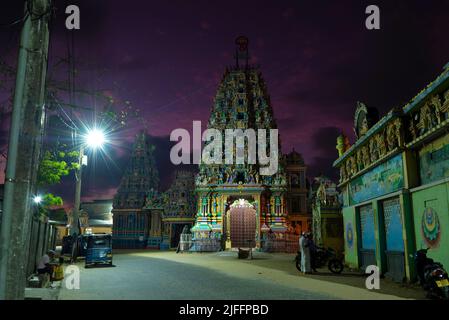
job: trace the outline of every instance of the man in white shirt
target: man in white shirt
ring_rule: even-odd
[[[50,262],[54,257],[55,256],[55,252],[53,250],[49,250],[46,254],[42,256],[38,264],[37,269],[38,274],[43,274],[47,273],[51,275],[52,273],[52,268],[50,264]]]

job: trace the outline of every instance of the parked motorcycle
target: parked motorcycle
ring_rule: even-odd
[[[313,268],[321,268],[327,264],[328,268],[332,273],[336,274],[340,274],[344,269],[343,262],[337,258],[335,250],[331,248],[317,247],[316,250],[314,264]],[[301,272],[301,254],[299,250],[295,258],[296,268]]]
[[[442,299],[449,300],[449,279],[448,274],[443,267],[442,263],[436,262],[432,259],[427,257],[427,253],[430,248],[418,250],[414,255],[410,255],[414,259],[418,278],[423,289],[427,291],[427,296],[430,298]]]

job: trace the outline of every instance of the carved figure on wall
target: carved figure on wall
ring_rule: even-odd
[[[416,129],[415,122],[414,118],[417,118],[418,116],[418,114],[415,114],[414,116],[413,114],[410,120],[409,129],[410,135],[411,133],[412,140],[416,140],[417,138],[417,133]]]
[[[388,151],[390,151],[394,150],[397,146],[396,130],[395,125],[392,123],[388,125],[386,131],[386,136]]]
[[[443,114],[445,114],[447,120],[448,117],[449,118],[448,114],[449,112],[449,90],[447,90],[444,95],[444,102],[440,109]]]
[[[359,149],[356,154],[357,163],[357,167],[360,172],[361,169],[362,171],[364,167],[363,160],[362,150],[360,149]]]
[[[371,163],[373,163],[379,159],[379,152],[378,147],[374,138],[372,138],[369,142],[369,149],[371,161]]]
[[[351,168],[351,160],[349,157],[345,164],[346,168],[347,178],[351,178],[352,177]]]
[[[435,115],[435,116],[437,123],[438,124],[442,122],[441,115],[442,117],[441,112],[442,106],[440,97],[437,94],[433,96],[428,103],[429,103],[429,106]]]
[[[397,144],[399,147],[403,146],[403,136],[401,128],[402,128],[402,123],[401,119],[397,118],[394,122],[395,133],[397,140]]]
[[[420,112],[420,120],[417,126],[420,131],[420,135],[424,134],[426,132],[434,127],[437,123],[437,118],[434,111],[432,109],[429,104],[426,103],[421,109]]]
[[[362,136],[366,134],[369,129],[368,124],[368,122],[366,118],[364,120],[363,118],[359,131],[360,136]]]
[[[379,157],[380,157],[384,156],[387,152],[385,141],[384,134],[382,131],[381,133],[377,134],[376,135],[374,138],[376,142],[379,152]]]
[[[346,170],[345,165],[342,165],[340,168],[340,182],[343,182],[347,180]]]
[[[351,175],[355,175],[358,171],[357,169],[357,165],[355,156],[354,156],[350,158],[351,160]]]
[[[370,159],[369,150],[367,146],[364,146],[361,148],[362,152],[362,159],[364,168],[367,168],[370,164]]]

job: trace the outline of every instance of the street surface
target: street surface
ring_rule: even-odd
[[[253,260],[238,260],[236,252],[202,253],[176,253],[172,251],[121,251],[114,255],[114,267],[99,267],[85,269],[83,263],[79,261],[80,273],[80,290],[68,290],[63,283],[58,299],[84,299],[88,300],[103,299],[161,299],[165,300],[188,299],[234,299],[238,300],[257,299],[382,299],[421,298],[425,297],[419,289],[401,287],[397,284],[381,281],[381,290],[376,292],[364,288],[364,276],[347,272],[343,275],[335,276],[324,270],[314,275],[300,275],[293,262],[294,256],[290,254],[269,254],[255,252]]]

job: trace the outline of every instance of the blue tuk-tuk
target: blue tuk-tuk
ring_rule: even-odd
[[[87,245],[85,260],[85,267],[90,266],[96,264],[105,264],[112,265],[112,238],[111,234],[89,234],[86,241]]]

